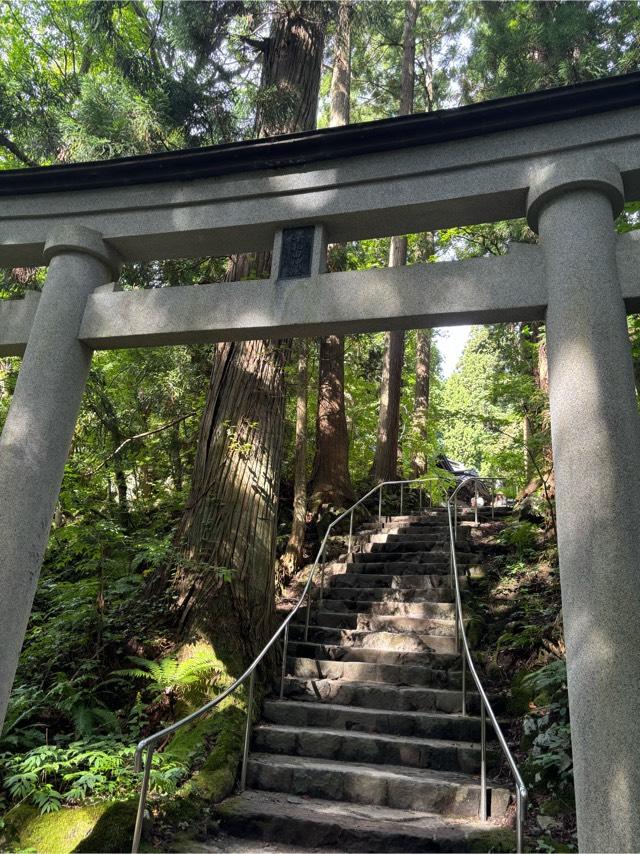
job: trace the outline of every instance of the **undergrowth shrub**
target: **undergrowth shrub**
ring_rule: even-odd
[[[524,677],[521,686],[530,693],[529,714],[524,718],[523,733],[523,747],[529,751],[523,770],[536,786],[542,785],[551,793],[558,796],[573,794],[573,768],[567,687],[566,664],[564,660],[555,660]]]
[[[2,754],[4,775],[2,785],[9,802],[30,802],[43,813],[58,811],[65,803],[70,805],[96,798],[125,798],[136,793],[139,786],[139,776],[134,770],[134,746],[112,738],[76,741],[66,746],[42,745],[22,754]],[[151,789],[160,794],[172,794],[187,774],[187,767],[169,755],[154,753],[151,774]]]

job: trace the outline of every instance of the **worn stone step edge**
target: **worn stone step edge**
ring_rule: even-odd
[[[288,652],[290,656],[303,658],[316,659],[323,661],[347,661],[377,664],[404,665],[419,665],[444,670],[461,668],[461,659],[458,653],[443,653],[430,651],[412,652],[405,652],[392,649],[372,649],[353,647],[345,647],[338,644],[325,644],[303,641],[289,641]]]
[[[325,660],[320,659],[289,656],[287,660],[287,675],[303,678],[344,679],[355,682],[360,681],[373,682],[394,685],[403,685],[419,687],[434,687],[459,688],[461,683],[461,671],[448,670],[412,664],[385,664],[365,662]]]
[[[449,551],[409,550],[376,550],[353,553],[351,561],[346,562],[351,572],[353,565],[375,563],[382,564],[401,563],[437,566],[449,566],[450,556]],[[478,554],[467,552],[456,553],[456,560],[459,567],[480,562]]]
[[[333,704],[393,711],[426,712],[431,711],[460,714],[462,709],[462,700],[461,691],[456,689],[419,686],[387,685],[386,683],[290,676],[286,675],[284,682],[285,695],[299,701],[318,702],[327,702]],[[467,711],[474,714],[480,712],[479,694],[468,692],[467,697]],[[499,712],[500,704],[492,703],[495,710],[497,704]]]
[[[252,749],[258,752],[316,758],[336,759],[343,762],[368,763],[444,771],[459,771],[470,774],[478,774],[480,766],[481,748],[479,743],[458,740],[403,736],[379,733],[368,733],[330,727],[298,726],[283,724],[263,723],[254,727],[252,735]],[[496,754],[492,746],[487,752],[488,767],[495,767]]]
[[[358,598],[348,599],[344,597],[329,597],[326,592],[322,602],[323,610],[334,613],[356,614],[361,613],[377,616],[392,616],[444,618],[453,618],[455,610],[453,599],[449,602],[419,601],[399,601],[395,599],[382,599],[369,601]]]
[[[448,653],[456,652],[455,638],[447,635],[433,635],[425,633],[411,633],[349,629],[334,627],[324,627],[312,625],[309,627],[308,640],[315,642],[338,642],[344,646],[377,649],[393,649],[403,652],[409,652],[430,651]],[[291,624],[290,633],[291,640],[304,640],[304,626],[300,624]]]
[[[324,597],[325,604],[330,601],[334,602],[343,601],[347,606],[360,604],[364,606],[380,603],[388,603],[409,604],[418,603],[451,604],[453,600],[453,591],[450,585],[443,585],[439,587],[418,589],[408,588],[358,587],[356,592],[353,588],[332,585],[325,590]]]
[[[393,710],[290,699],[269,699],[264,702],[263,717],[272,723],[305,726],[326,726],[362,732],[373,732],[392,735],[431,738],[460,738],[474,742],[480,738],[480,717],[476,715],[463,715],[458,713]],[[487,736],[490,741],[495,739],[494,729],[487,727]]]
[[[451,590],[448,573],[398,574],[358,573],[346,573],[332,577],[329,590],[336,588],[356,590],[362,588],[394,591],[395,590]],[[459,576],[459,582],[461,587],[466,585],[467,580],[466,576]]]
[[[341,628],[357,630],[380,631],[388,631],[398,633],[423,633],[438,636],[455,636],[455,621],[453,617],[446,619],[397,615],[388,616],[363,613],[331,612],[324,610],[312,612],[311,619],[312,625],[328,628]]]
[[[433,811],[443,815],[477,817],[479,813],[480,791],[478,780],[474,777],[456,772],[416,769],[411,767],[365,763],[346,763],[336,760],[254,753],[249,756],[247,780],[250,787],[315,797],[387,806],[404,809]],[[489,785],[493,816],[505,815],[510,800],[510,792],[499,786]]]
[[[389,852],[408,851],[417,852],[514,851],[513,831],[495,824],[448,818],[431,813],[399,810],[308,798],[301,798],[284,793],[249,790],[214,807],[215,814],[224,830],[236,835],[272,842],[299,846],[300,850],[324,848],[334,851]]]

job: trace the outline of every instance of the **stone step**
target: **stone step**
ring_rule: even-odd
[[[373,535],[370,539],[369,543],[363,545],[362,552],[367,553],[385,554],[398,552],[402,553],[425,552],[432,554],[439,554],[448,557],[449,553],[448,543],[445,543],[444,539],[435,537],[430,539],[416,539],[400,538],[395,540],[387,539],[386,535]],[[378,536],[386,537],[383,540],[376,540]]]
[[[375,544],[408,543],[406,544],[420,543],[424,543],[428,549],[433,547],[434,544],[440,544],[443,548],[448,542],[448,536],[444,532],[434,532],[422,530],[406,529],[404,533],[395,533],[399,529],[396,528],[369,535],[369,543]]]
[[[428,589],[387,589],[379,587],[361,587],[354,591],[350,587],[337,586],[337,583],[331,585],[325,592],[324,603],[328,606],[329,600],[336,605],[340,601],[344,601],[347,607],[351,608],[351,603],[356,603],[365,607],[368,603],[372,605],[382,603],[386,604],[393,603],[443,603],[447,604],[453,601],[453,591],[449,585]],[[337,606],[330,610],[338,610]]]
[[[344,628],[357,630],[399,632],[415,632],[436,635],[453,636],[455,632],[455,623],[453,619],[424,618],[405,616],[390,616],[365,613],[333,612],[322,609],[317,611],[312,611],[311,618],[311,624],[327,628]]]
[[[426,810],[440,814],[478,818],[480,805],[480,789],[476,778],[462,773],[417,769],[404,766],[346,763],[336,760],[254,753],[249,756],[247,775],[248,787],[310,797],[392,807],[397,809]],[[497,786],[491,788],[491,812],[494,817],[505,815],[510,799],[509,791]]]
[[[307,640],[317,643],[326,644],[339,644],[346,647],[362,647],[372,649],[382,649],[406,652],[413,652],[430,651],[444,653],[455,653],[455,638],[450,636],[423,634],[412,634],[389,631],[375,631],[352,629],[343,629],[336,627],[325,627],[310,625]],[[291,641],[304,640],[304,626],[292,623],[290,631]]]
[[[352,731],[437,739],[459,739],[476,742],[480,740],[480,718],[476,716],[442,712],[396,711],[319,702],[288,700],[267,700],[264,705],[263,717],[272,723],[303,727],[308,726],[328,727]],[[492,727],[487,726],[487,739],[495,739]]]
[[[383,522],[399,524],[399,523],[408,524],[418,524],[422,523],[427,524],[433,521],[442,523],[448,519],[448,512],[446,508],[438,508],[434,510],[424,511],[418,514],[383,514],[382,518]]]
[[[388,521],[377,524],[377,528],[385,530],[392,528],[401,531],[426,531],[430,530],[437,531],[449,531],[449,520],[444,517],[432,517],[428,519],[421,519],[416,522],[400,522]]]
[[[301,678],[286,676],[284,686],[286,696],[301,701],[322,702],[363,708],[384,709],[395,711],[410,711],[456,713],[461,713],[461,694],[459,690],[438,688],[389,685],[382,683],[357,681],[353,682],[341,679]],[[479,696],[474,693],[467,693],[467,711],[473,714],[479,713]]]
[[[451,572],[449,560],[436,559],[432,560],[408,560],[406,554],[404,560],[380,560],[380,555],[361,554],[361,558],[376,557],[376,560],[358,560],[346,564],[344,572],[336,573],[331,578],[338,578],[342,575],[349,573],[353,574],[364,573],[383,575],[418,574],[434,574],[447,575]],[[467,567],[458,566],[460,575]]]
[[[394,599],[379,601],[363,601],[358,595],[358,599],[333,598],[333,594],[331,599],[325,596],[322,603],[323,609],[336,613],[365,613],[374,615],[389,616],[427,617],[446,619],[452,619],[456,616],[453,601],[445,602],[421,601],[398,601]],[[454,594],[450,594],[452,600]]]
[[[450,556],[449,550],[427,551],[421,549],[414,551],[405,549],[401,550],[391,550],[381,551],[382,545],[374,551],[357,552],[352,555],[353,560],[347,564],[351,566],[364,563],[381,563],[386,564],[399,562],[404,563],[413,563],[423,565],[433,564],[449,566]],[[456,552],[456,560],[459,566],[478,562],[478,555],[467,552]]]
[[[386,519],[382,522],[376,521],[368,523],[359,527],[356,533],[361,536],[375,533],[379,533],[390,530],[411,532],[415,531],[428,532],[441,532],[444,536],[448,536],[449,532],[449,528],[448,519],[444,517],[422,519],[411,522],[397,521],[390,519]]]
[[[480,744],[473,742],[423,738],[351,731],[329,727],[305,727],[264,723],[253,728],[252,749],[260,753],[273,753],[279,755],[309,757],[320,759],[334,759],[343,762],[401,766],[442,771],[457,771],[467,774],[479,774],[481,754]],[[495,765],[495,753],[490,751],[487,758]]]
[[[315,850],[366,852],[423,852],[514,851],[514,832],[493,823],[466,819],[447,818],[425,811],[421,812],[311,798],[302,798],[285,793],[249,790],[216,806],[215,814],[224,830],[235,835],[293,846],[300,850],[311,848]]]
[[[380,565],[376,566],[377,572],[360,571],[365,564],[361,564],[358,572],[346,572],[332,577],[329,586],[330,593],[326,595],[333,595],[334,589],[346,589],[375,588],[381,590],[409,590],[417,593],[429,590],[447,591],[448,596],[452,595],[450,583],[449,572],[433,572],[433,567],[429,568],[429,572],[420,573],[420,565],[412,564],[407,566],[407,573],[402,572],[390,574],[380,572]],[[459,580],[461,588],[466,585],[466,576],[460,576]],[[401,565],[397,565],[399,569],[403,569]]]
[[[361,681],[400,685],[458,688],[461,683],[461,672],[452,669],[434,668],[427,666],[411,664],[398,665],[367,662],[326,660],[289,656],[287,660],[287,674],[293,676],[308,679],[342,679],[352,682]]]
[[[288,651],[290,656],[331,661],[348,661],[398,665],[413,664],[441,669],[460,669],[461,665],[460,655],[437,653],[429,651],[413,652],[404,652],[391,649],[373,649],[353,647],[348,647],[336,644],[322,644],[302,641],[294,642],[289,640]]]

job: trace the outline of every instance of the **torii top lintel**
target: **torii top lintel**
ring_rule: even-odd
[[[441,111],[248,142],[105,161],[0,172],[0,266],[40,264],[48,232],[61,221],[95,228],[125,261],[217,255],[271,248],[276,230],[294,225],[323,223],[329,241],[367,238],[524,216],[530,177],[548,162],[570,162],[586,154],[600,156],[615,163],[623,177],[626,199],[640,198],[640,73],[626,75]]]

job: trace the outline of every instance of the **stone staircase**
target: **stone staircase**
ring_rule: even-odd
[[[468,716],[461,715],[461,657],[456,653],[453,596],[449,572],[447,512],[433,509],[417,516],[392,517],[362,530],[360,549],[348,560],[326,567],[325,595],[321,607],[314,611],[306,642],[303,624],[291,625],[284,699],[266,699],[261,722],[254,729],[245,792],[220,805],[221,823],[226,832],[272,844],[295,845],[298,850],[409,851],[514,851],[514,838],[506,817],[511,793],[501,784],[492,785],[489,792],[490,821],[479,820],[480,719],[477,695],[468,693]],[[462,514],[457,553],[462,586],[478,556],[470,545],[470,513]]]

